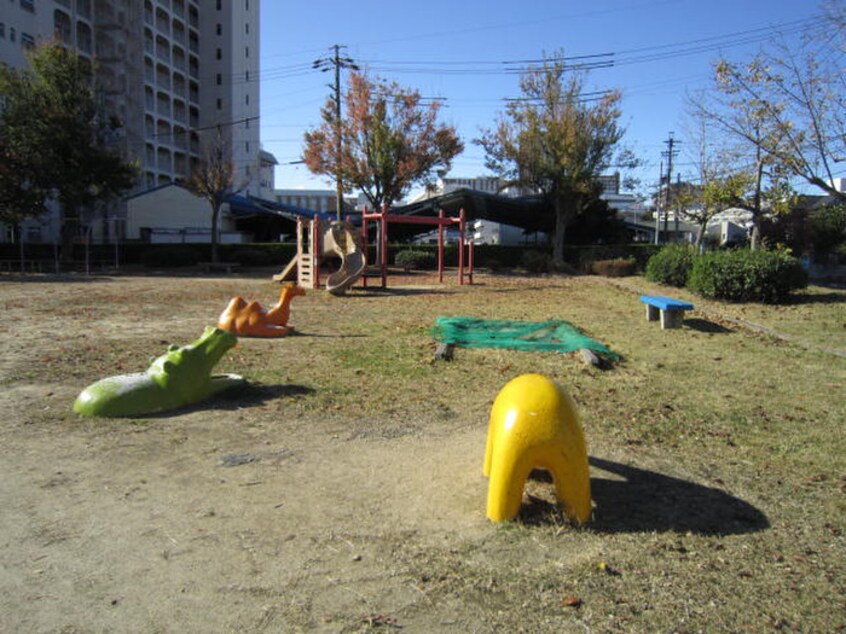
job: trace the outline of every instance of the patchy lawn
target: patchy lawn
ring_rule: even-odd
[[[103,376],[141,371],[170,344],[195,340],[236,294],[271,305],[279,291],[268,277],[1,277],[0,440],[0,629],[11,632],[353,632],[401,628],[411,632],[846,632],[846,292],[813,287],[785,306],[720,304],[626,277],[622,286],[596,277],[532,277],[478,275],[473,286],[439,285],[423,275],[393,278],[389,291],[353,289],[344,299],[313,291],[290,305],[296,335],[278,340],[242,339],[217,368],[246,376],[249,388],[185,410],[138,419],[83,419],[70,409],[81,389]],[[546,373],[570,391],[579,406],[591,457],[594,520],[584,528],[570,527],[558,509],[547,477],[530,481],[519,521],[496,526],[485,519],[486,481],[481,474],[489,409],[500,387],[526,371]],[[584,366],[576,354],[457,349],[452,362],[435,361],[430,328],[438,315],[529,320],[566,319],[623,357],[606,371]],[[636,289],[688,298],[696,305],[681,329],[664,331],[646,320]],[[744,320],[793,337],[789,342],[738,322]]]

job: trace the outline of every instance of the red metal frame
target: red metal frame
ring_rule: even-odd
[[[362,214],[362,240],[366,254],[367,246],[367,220],[373,220],[379,223],[379,239],[381,287],[387,288],[388,238],[388,227],[390,222],[402,224],[414,224],[432,226],[438,226],[438,272],[439,282],[443,282],[444,274],[444,228],[458,223],[459,227],[458,276],[460,285],[465,284],[465,268],[469,283],[473,284],[474,242],[465,238],[466,228],[466,221],[465,210],[461,208],[458,217],[446,217],[443,209],[439,210],[438,218],[430,217],[397,215],[387,213],[387,206],[379,212],[368,213],[366,208]],[[367,288],[367,274],[362,277],[363,286]],[[467,267],[465,267],[465,249],[467,250]]]

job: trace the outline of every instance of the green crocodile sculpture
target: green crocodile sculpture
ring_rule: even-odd
[[[219,392],[246,384],[242,376],[231,374],[211,374],[212,369],[227,351],[237,343],[237,337],[231,333],[214,327],[207,327],[201,337],[187,346],[171,345],[166,353],[154,360],[146,372],[108,377],[94,383],[81,392],[74,403],[73,408],[77,413],[88,416],[121,417],[130,417],[179,408],[206,399]]]

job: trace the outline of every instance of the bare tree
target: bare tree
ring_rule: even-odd
[[[185,183],[187,187],[197,195],[207,200],[210,206],[212,214],[211,223],[211,262],[218,262],[219,224],[221,207],[231,196],[246,187],[247,183],[236,184],[234,180],[235,171],[228,145],[218,129],[210,141],[206,141],[203,156]]]
[[[791,45],[781,36],[771,47],[747,62],[739,63],[723,59],[715,65],[715,78],[721,97],[721,109],[712,112],[712,119],[726,130],[754,147],[756,152],[756,170],[760,172],[768,165],[788,175],[797,177],[842,201],[846,201],[846,193],[838,191],[833,182],[837,164],[846,160],[846,121],[843,107],[846,91],[842,69],[844,64],[843,36],[846,29],[843,9],[839,4],[830,3],[829,20],[825,21],[825,27],[806,32],[800,43]]]

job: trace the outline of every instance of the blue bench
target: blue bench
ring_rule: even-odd
[[[662,329],[677,328],[681,326],[683,318],[684,311],[694,309],[693,304],[667,297],[661,296],[656,296],[642,295],[639,300],[646,304],[648,321],[655,321],[659,319],[659,310]]]

